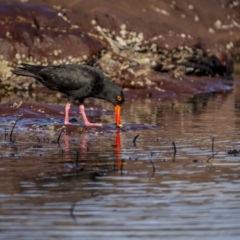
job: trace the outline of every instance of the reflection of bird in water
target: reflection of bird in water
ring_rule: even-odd
[[[89,160],[90,160],[86,153],[90,152],[91,153],[88,146],[90,141],[89,136],[88,134],[83,134],[81,139],[80,137],[79,142],[79,144],[76,150],[76,145],[71,151],[70,143],[70,139],[68,134],[65,134],[65,142],[64,140],[65,145],[65,149],[64,153],[66,162],[66,168],[70,169],[71,170],[75,170],[80,171],[78,170],[83,170],[85,166],[85,163],[86,159],[89,165],[88,159]],[[121,158],[121,134],[119,130],[116,131],[115,140],[115,145],[112,146],[114,146],[115,154],[116,159],[115,166],[118,170],[122,172],[123,168],[123,164]],[[72,159],[74,159],[72,156],[73,154],[76,155],[75,160],[75,164],[72,164]]]
[[[82,139],[80,139],[80,141],[79,148],[73,150],[73,149],[71,150],[70,146],[70,142],[69,135],[67,134],[65,134],[65,138],[64,142],[65,144],[65,148],[64,152],[66,164],[64,165],[66,169],[67,169],[70,171],[74,170],[77,171],[84,171],[85,161],[87,159],[88,143],[89,139],[87,134],[84,134]],[[74,165],[72,162],[75,157],[75,160]]]
[[[20,67],[12,71],[14,74],[24,76],[30,77],[34,77],[38,81],[48,88],[54,90],[64,93],[68,96],[68,101],[65,107],[65,119],[64,123],[69,125],[69,112],[71,104],[74,100],[78,100],[80,104],[79,108],[86,126],[102,126],[102,124],[96,123],[90,123],[86,116],[84,107],[83,103],[85,98],[92,97],[106,100],[114,104],[115,108],[116,120],[116,126],[121,128],[120,121],[120,112],[121,106],[124,101],[124,95],[121,88],[114,83],[108,80],[100,70],[91,66],[85,65],[74,65],[42,66],[38,66],[26,64],[22,64],[23,67]]]

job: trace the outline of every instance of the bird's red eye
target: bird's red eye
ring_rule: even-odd
[[[117,100],[120,101],[122,100],[122,97],[121,96],[117,96]]]

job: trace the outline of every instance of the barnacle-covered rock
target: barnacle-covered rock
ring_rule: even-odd
[[[0,84],[7,89],[34,87],[32,80],[13,77],[9,70],[24,62],[35,64],[55,64],[82,63],[90,64],[101,68],[110,79],[127,88],[139,88],[143,89],[150,88],[159,89],[159,94],[167,91],[167,87],[176,85],[180,88],[188,88],[199,89],[195,87],[191,77],[201,77],[214,84],[210,79],[217,79],[215,88],[209,88],[216,90],[225,86],[218,84],[219,79],[233,79],[233,61],[230,55],[231,52],[237,61],[239,54],[240,18],[238,13],[240,6],[237,1],[191,0],[186,2],[178,0],[172,1],[119,0],[117,3],[106,0],[99,1],[95,0],[80,1],[47,0],[43,2],[39,0],[32,0],[30,4],[28,1],[8,1],[0,3],[0,66]],[[159,78],[170,84],[162,84],[159,88]],[[183,92],[174,90],[177,93]]]

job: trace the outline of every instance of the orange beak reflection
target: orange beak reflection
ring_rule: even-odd
[[[120,131],[118,131],[116,132],[115,143],[116,143],[115,147],[116,161],[116,165],[118,169],[118,170],[122,170],[123,166],[123,163],[121,159],[121,138]]]
[[[117,127],[121,127],[120,121],[121,115],[121,107],[118,105],[115,106],[115,111],[116,125]]]

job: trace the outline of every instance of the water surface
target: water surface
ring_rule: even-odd
[[[237,152],[240,148],[240,87],[237,83],[233,91],[194,97],[187,99],[163,101],[156,99],[128,98],[124,107],[122,120],[124,127],[120,130],[115,130],[112,104],[99,100],[88,100],[86,104],[91,121],[104,122],[104,128],[85,128],[82,124],[77,106],[72,107],[71,116],[76,125],[63,130],[61,135],[63,120],[64,103],[66,99],[62,99],[56,94],[34,93],[30,95],[18,95],[1,98],[0,110],[0,239],[162,239],[239,239],[240,231],[240,156]],[[11,135],[12,126],[18,118],[18,122]]]

